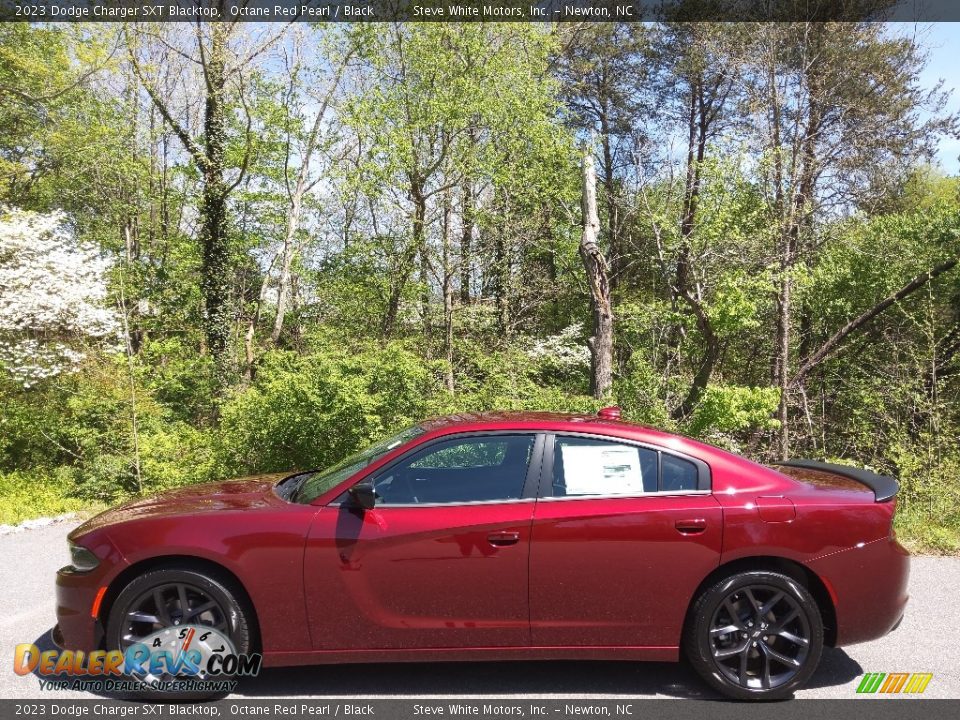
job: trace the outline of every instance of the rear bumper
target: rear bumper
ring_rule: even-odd
[[[843,646],[877,639],[894,630],[903,618],[908,600],[909,554],[894,538],[884,538],[811,561],[808,565],[825,583],[832,597],[836,611],[837,627],[836,646]]]

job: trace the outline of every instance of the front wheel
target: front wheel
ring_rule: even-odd
[[[193,648],[205,647],[208,654],[232,650],[239,654],[250,653],[252,645],[251,614],[242,598],[242,592],[228,579],[190,568],[162,567],[147,572],[135,579],[120,592],[112,606],[107,622],[106,641],[107,648],[124,652],[132,645],[150,643],[150,650],[167,651],[176,659],[193,642]],[[209,699],[210,693],[155,693],[149,689],[153,683],[176,679],[168,672],[153,675],[152,664],[144,663],[142,675],[134,675],[144,686],[144,697],[159,699]],[[218,675],[217,680],[232,680],[230,675]],[[199,679],[207,679],[201,670],[195,677]],[[223,637],[230,642],[216,642]],[[190,632],[189,627],[199,628]]]
[[[764,571],[751,571],[736,574],[708,588],[695,602],[685,628],[684,647],[687,658],[707,683],[728,697],[747,700],[776,700],[785,698],[809,679],[817,667],[823,647],[823,627],[818,605],[806,588],[788,575]]]

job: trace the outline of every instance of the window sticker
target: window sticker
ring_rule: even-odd
[[[561,451],[567,495],[628,495],[643,494],[644,490],[639,454],[635,448],[605,444],[601,445],[573,445],[561,444]]]

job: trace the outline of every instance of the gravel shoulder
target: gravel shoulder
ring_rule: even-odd
[[[514,697],[593,698],[642,697],[709,698],[714,697],[684,664],[607,662],[521,662],[511,663],[390,664],[264,670],[259,677],[242,682],[237,697],[331,697],[377,698],[384,697]],[[911,599],[904,622],[894,633],[877,641],[838,650],[827,649],[816,674],[806,688],[797,693],[798,698],[853,698],[859,678],[864,672],[930,672],[934,674],[924,697],[960,699],[960,615],[953,605],[960,593],[960,558],[914,556],[910,584]],[[13,646],[24,642],[49,643],[48,634],[54,622],[54,572],[67,562],[66,535],[77,521],[69,520],[0,535],[0,588],[0,649],[8,660],[0,664],[0,698],[22,699],[43,697],[53,699],[91,697],[80,692],[41,692],[35,675],[18,676],[12,671]]]

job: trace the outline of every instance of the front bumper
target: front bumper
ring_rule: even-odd
[[[72,650],[82,650],[87,652],[101,648],[104,635],[103,625],[99,617],[93,617],[91,611],[98,592],[102,585],[101,573],[79,573],[69,566],[59,569],[56,578],[56,608],[57,624],[54,629],[53,640],[60,647]]]

